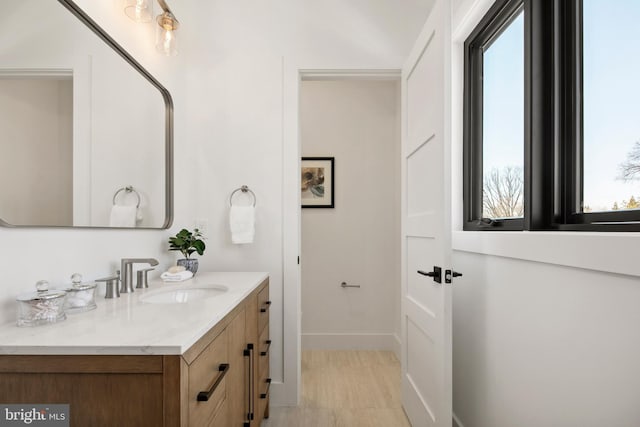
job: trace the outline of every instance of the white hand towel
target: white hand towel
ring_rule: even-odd
[[[253,243],[255,232],[255,207],[251,206],[232,206],[230,209],[230,226],[232,242],[235,244],[240,244]]]
[[[115,227],[136,227],[136,218],[137,210],[136,206],[126,205],[113,205],[111,210],[110,221],[110,226]]]
[[[193,277],[193,273],[190,271],[186,270],[176,273],[172,273],[166,272],[162,273],[160,277],[163,281],[172,282],[178,282],[182,281],[187,280]]]

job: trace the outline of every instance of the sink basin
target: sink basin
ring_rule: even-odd
[[[201,286],[180,287],[148,292],[140,297],[140,301],[145,303],[160,304],[177,304],[188,303],[222,295],[228,291],[228,287],[221,285],[199,285]]]

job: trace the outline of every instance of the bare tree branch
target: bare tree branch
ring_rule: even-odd
[[[627,155],[627,159],[619,165],[620,172],[621,172],[618,178],[619,179],[626,181],[637,179],[637,175],[640,175],[640,141],[636,141],[633,146],[631,150]]]
[[[512,166],[508,166],[499,171],[496,167],[485,175],[483,183],[483,217],[492,218],[510,218],[523,216],[523,172],[521,167]]]

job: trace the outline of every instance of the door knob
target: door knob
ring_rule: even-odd
[[[442,277],[442,271],[441,267],[435,266],[434,265],[433,270],[434,271],[428,272],[423,271],[418,269],[417,273],[425,276],[432,277],[435,282],[440,283],[441,283]]]

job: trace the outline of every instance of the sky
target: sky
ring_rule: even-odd
[[[616,178],[620,175],[619,167],[636,141],[640,140],[640,81],[640,0],[583,0],[584,50],[584,204],[595,210],[609,210],[615,201],[619,204],[633,195],[640,200],[640,181],[625,182]],[[500,168],[509,165],[522,167],[524,152],[523,142],[524,126],[523,88],[524,84],[523,48],[524,20],[521,14],[487,50],[484,55],[484,110],[483,151],[485,173],[495,167]]]

